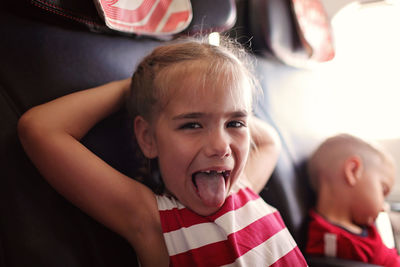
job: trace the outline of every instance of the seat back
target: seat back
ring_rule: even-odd
[[[54,26],[5,13],[0,15],[0,34],[7,37],[0,42],[0,49],[5,52],[0,65],[1,139],[0,161],[2,172],[0,180],[0,193],[2,197],[0,222],[1,254],[5,266],[121,266],[137,266],[136,256],[130,245],[120,237],[86,215],[54,191],[41,176],[25,154],[19,142],[16,131],[17,121],[21,114],[31,107],[71,92],[88,88],[113,80],[131,76],[134,68],[140,58],[151,50],[158,42],[147,40],[139,41],[122,37],[83,32]],[[98,125],[84,139],[85,145],[107,159],[110,164],[127,173],[134,167],[135,160],[128,163],[133,156],[127,152],[121,161],[121,153],[127,146],[117,145],[112,141],[129,138],[127,131],[115,131],[116,127],[124,128],[123,116],[117,114]]]

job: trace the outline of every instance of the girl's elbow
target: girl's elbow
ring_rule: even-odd
[[[277,158],[278,158],[282,150],[282,143],[280,138],[278,134],[277,133],[275,139],[274,137],[273,145],[275,152]]]
[[[21,116],[18,121],[17,126],[17,130],[18,136],[20,140],[23,145],[28,141],[34,139],[36,133],[40,133],[41,132],[40,128],[40,124],[36,118],[34,114],[34,110],[30,109]]]

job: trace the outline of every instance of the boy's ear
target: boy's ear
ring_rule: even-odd
[[[142,151],[145,156],[146,157],[150,159],[154,158],[158,156],[158,153],[154,136],[149,124],[143,117],[139,116],[137,116],[134,121],[134,128],[136,139]]]
[[[352,186],[353,186],[361,179],[363,171],[363,164],[362,160],[359,156],[355,155],[346,159],[344,165],[345,178],[347,183]]]

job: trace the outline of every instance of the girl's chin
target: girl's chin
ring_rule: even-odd
[[[201,205],[201,207],[187,207],[197,214],[201,216],[208,216],[212,215],[218,211],[222,206],[224,204],[223,202],[220,206],[210,207],[205,205]]]

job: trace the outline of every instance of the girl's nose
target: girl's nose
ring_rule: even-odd
[[[205,142],[205,152],[208,157],[216,157],[221,158],[228,157],[231,153],[230,143],[230,139],[227,133],[226,134],[223,130],[217,129],[219,130],[214,130],[209,132],[207,140]]]

